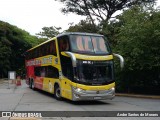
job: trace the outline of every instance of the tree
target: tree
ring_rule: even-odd
[[[10,48],[11,44],[8,40],[4,38],[0,38],[0,78],[3,78],[5,73],[6,74],[7,74],[7,70],[11,69],[10,68],[10,61],[9,61],[11,54],[11,46]]]
[[[51,26],[52,27],[44,27],[42,28],[42,32],[36,34],[36,35],[47,38],[51,38],[57,36],[60,32],[59,31],[63,28],[59,27],[55,27]]]
[[[65,31],[70,32],[83,32],[96,33],[99,31],[99,27],[97,25],[96,27],[92,24],[89,22],[85,20],[81,20],[79,23],[73,26],[73,25],[70,26],[68,30]]]
[[[57,1],[62,2],[64,3],[66,7],[62,8],[62,12],[65,13],[69,13],[69,12],[78,14],[79,15],[87,16],[91,21],[92,24],[95,25],[94,18],[94,17],[102,23],[106,23],[111,18],[113,14],[119,10],[123,10],[125,8],[130,7],[134,5],[139,5],[143,3],[152,3],[156,1],[157,0],[54,0]]]
[[[19,27],[14,26],[2,21],[0,21],[0,73],[1,73],[0,77],[7,77],[7,72],[10,70],[17,71],[15,72],[19,73],[23,71],[24,71],[24,56],[22,56],[23,53],[30,48],[35,45],[41,42],[43,40],[39,40],[37,37],[33,36],[32,36],[27,32],[18,28]]]
[[[156,91],[159,91],[160,85],[160,55],[160,23],[159,25],[160,17],[160,13],[159,11],[151,10],[146,11],[146,8],[145,10],[141,7],[133,7],[132,9],[125,11],[119,18],[118,17],[120,26],[116,29],[118,29],[118,33],[116,34],[117,38],[117,44],[118,45],[114,46],[114,51],[121,54],[125,59],[125,70],[119,74],[120,78],[120,79],[119,83],[121,87],[125,87],[122,89],[125,91],[141,93],[146,93],[151,94],[150,90],[156,94],[160,94]]]

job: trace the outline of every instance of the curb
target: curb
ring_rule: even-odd
[[[116,93],[116,97],[117,96],[130,97],[141,98],[155,99],[160,99],[160,96],[156,95],[147,95],[133,94],[126,94],[120,93]]]

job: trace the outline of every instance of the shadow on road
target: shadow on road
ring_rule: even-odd
[[[107,105],[108,103],[108,105],[112,104],[107,101],[102,100],[104,101],[102,101],[98,100],[100,101],[96,100],[90,100],[92,101],[87,100],[83,101],[72,101],[64,98],[60,101],[63,101],[70,104],[75,105]],[[55,99],[57,99],[53,96],[55,95],[41,90],[36,89],[37,92],[46,96],[51,97]]]
[[[105,101],[106,102],[102,101],[95,100],[91,101],[75,101],[65,100],[65,102],[75,105],[107,105],[108,104],[109,105],[111,103],[108,103]]]

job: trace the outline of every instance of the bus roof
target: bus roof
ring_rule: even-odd
[[[93,33],[79,32],[65,32],[63,33],[62,33],[53,38],[50,39],[40,44],[35,46],[28,50],[27,51],[27,52],[32,50],[46,43],[56,39],[56,38],[66,35],[82,35],[95,36],[103,37],[104,36],[99,34]]]
[[[27,52],[32,50],[40,46],[53,40],[55,40],[56,37],[55,37],[53,38],[52,38],[48,40],[46,40],[46,41],[39,44],[33,47],[28,50],[27,51]]]
[[[82,32],[65,32],[63,33],[58,35],[57,37],[60,37],[66,35],[83,35],[96,36],[102,36],[100,37],[104,36],[99,34],[94,33],[90,33]]]

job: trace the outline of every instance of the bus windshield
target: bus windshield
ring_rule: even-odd
[[[114,82],[113,73],[113,61],[88,61],[78,60],[77,63],[77,82],[84,84],[93,85],[97,85],[108,84]]]
[[[109,46],[108,45],[106,46],[105,42],[103,37],[99,36],[94,36],[78,35],[71,35],[70,39],[71,47],[73,52],[84,53],[102,54],[109,54],[110,52]]]

